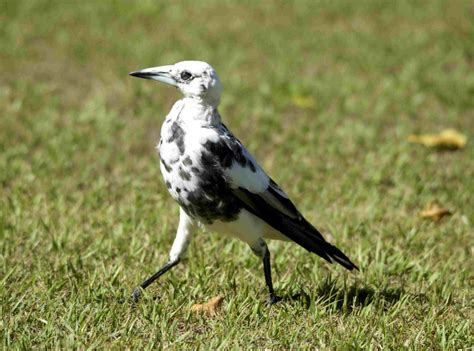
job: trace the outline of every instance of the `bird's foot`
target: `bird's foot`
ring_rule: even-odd
[[[141,289],[142,288],[138,287],[136,288],[135,288],[131,296],[130,295],[130,299],[133,303],[137,303],[140,298],[142,294]]]
[[[266,305],[269,307],[283,299],[281,297],[274,294],[275,293],[270,293],[266,301]]]

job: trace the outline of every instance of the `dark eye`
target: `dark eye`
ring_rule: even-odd
[[[192,78],[192,74],[191,73],[187,71],[183,71],[181,74],[181,79],[185,81],[190,80],[188,79]]]

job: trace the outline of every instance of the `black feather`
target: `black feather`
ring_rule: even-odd
[[[312,225],[298,212],[298,217],[294,218],[290,217],[267,203],[263,197],[259,195],[242,188],[238,188],[233,190],[236,197],[242,202],[242,206],[255,215],[307,250],[318,255],[331,263],[333,260],[350,270],[359,268],[343,253],[336,247],[327,242],[316,228]],[[273,191],[271,195],[275,197],[284,206],[288,207],[289,212],[295,210],[293,203],[288,199],[278,194],[278,192]]]
[[[235,197],[237,207],[243,207],[295,242],[309,251],[315,253],[331,263],[333,260],[350,270],[358,268],[348,257],[337,248],[326,241],[318,230],[307,221],[299,212],[293,204],[274,181],[270,179],[270,183],[265,192],[259,194],[253,193],[244,188],[233,189],[229,187]],[[216,165],[221,169],[230,168],[235,162],[245,168],[249,162],[253,164],[244,154],[245,148],[222,123],[219,129],[221,137],[218,142],[208,141],[203,145],[212,159],[211,164],[206,165],[203,158],[202,163],[206,168],[215,169]],[[256,171],[255,167],[249,166],[252,172]]]

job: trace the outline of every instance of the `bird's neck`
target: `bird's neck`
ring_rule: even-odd
[[[221,122],[220,116],[217,109],[217,104],[213,104],[206,101],[199,99],[186,97],[181,100],[183,104],[182,110],[180,114],[182,119],[185,121],[191,121],[196,122],[202,125],[207,125],[211,126],[220,124]]]

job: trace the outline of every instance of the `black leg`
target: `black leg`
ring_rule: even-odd
[[[141,290],[146,288],[147,287],[156,280],[162,275],[172,268],[177,265],[180,261],[178,258],[177,260],[168,262],[162,267],[154,274],[143,282],[134,290],[131,297],[134,302],[137,302],[141,295]]]
[[[275,295],[273,287],[271,274],[270,253],[267,246],[266,248],[265,246],[265,252],[263,258],[263,262],[264,272],[266,284],[269,290],[269,296],[267,300],[267,305],[271,306],[272,305],[281,300],[281,297]]]

